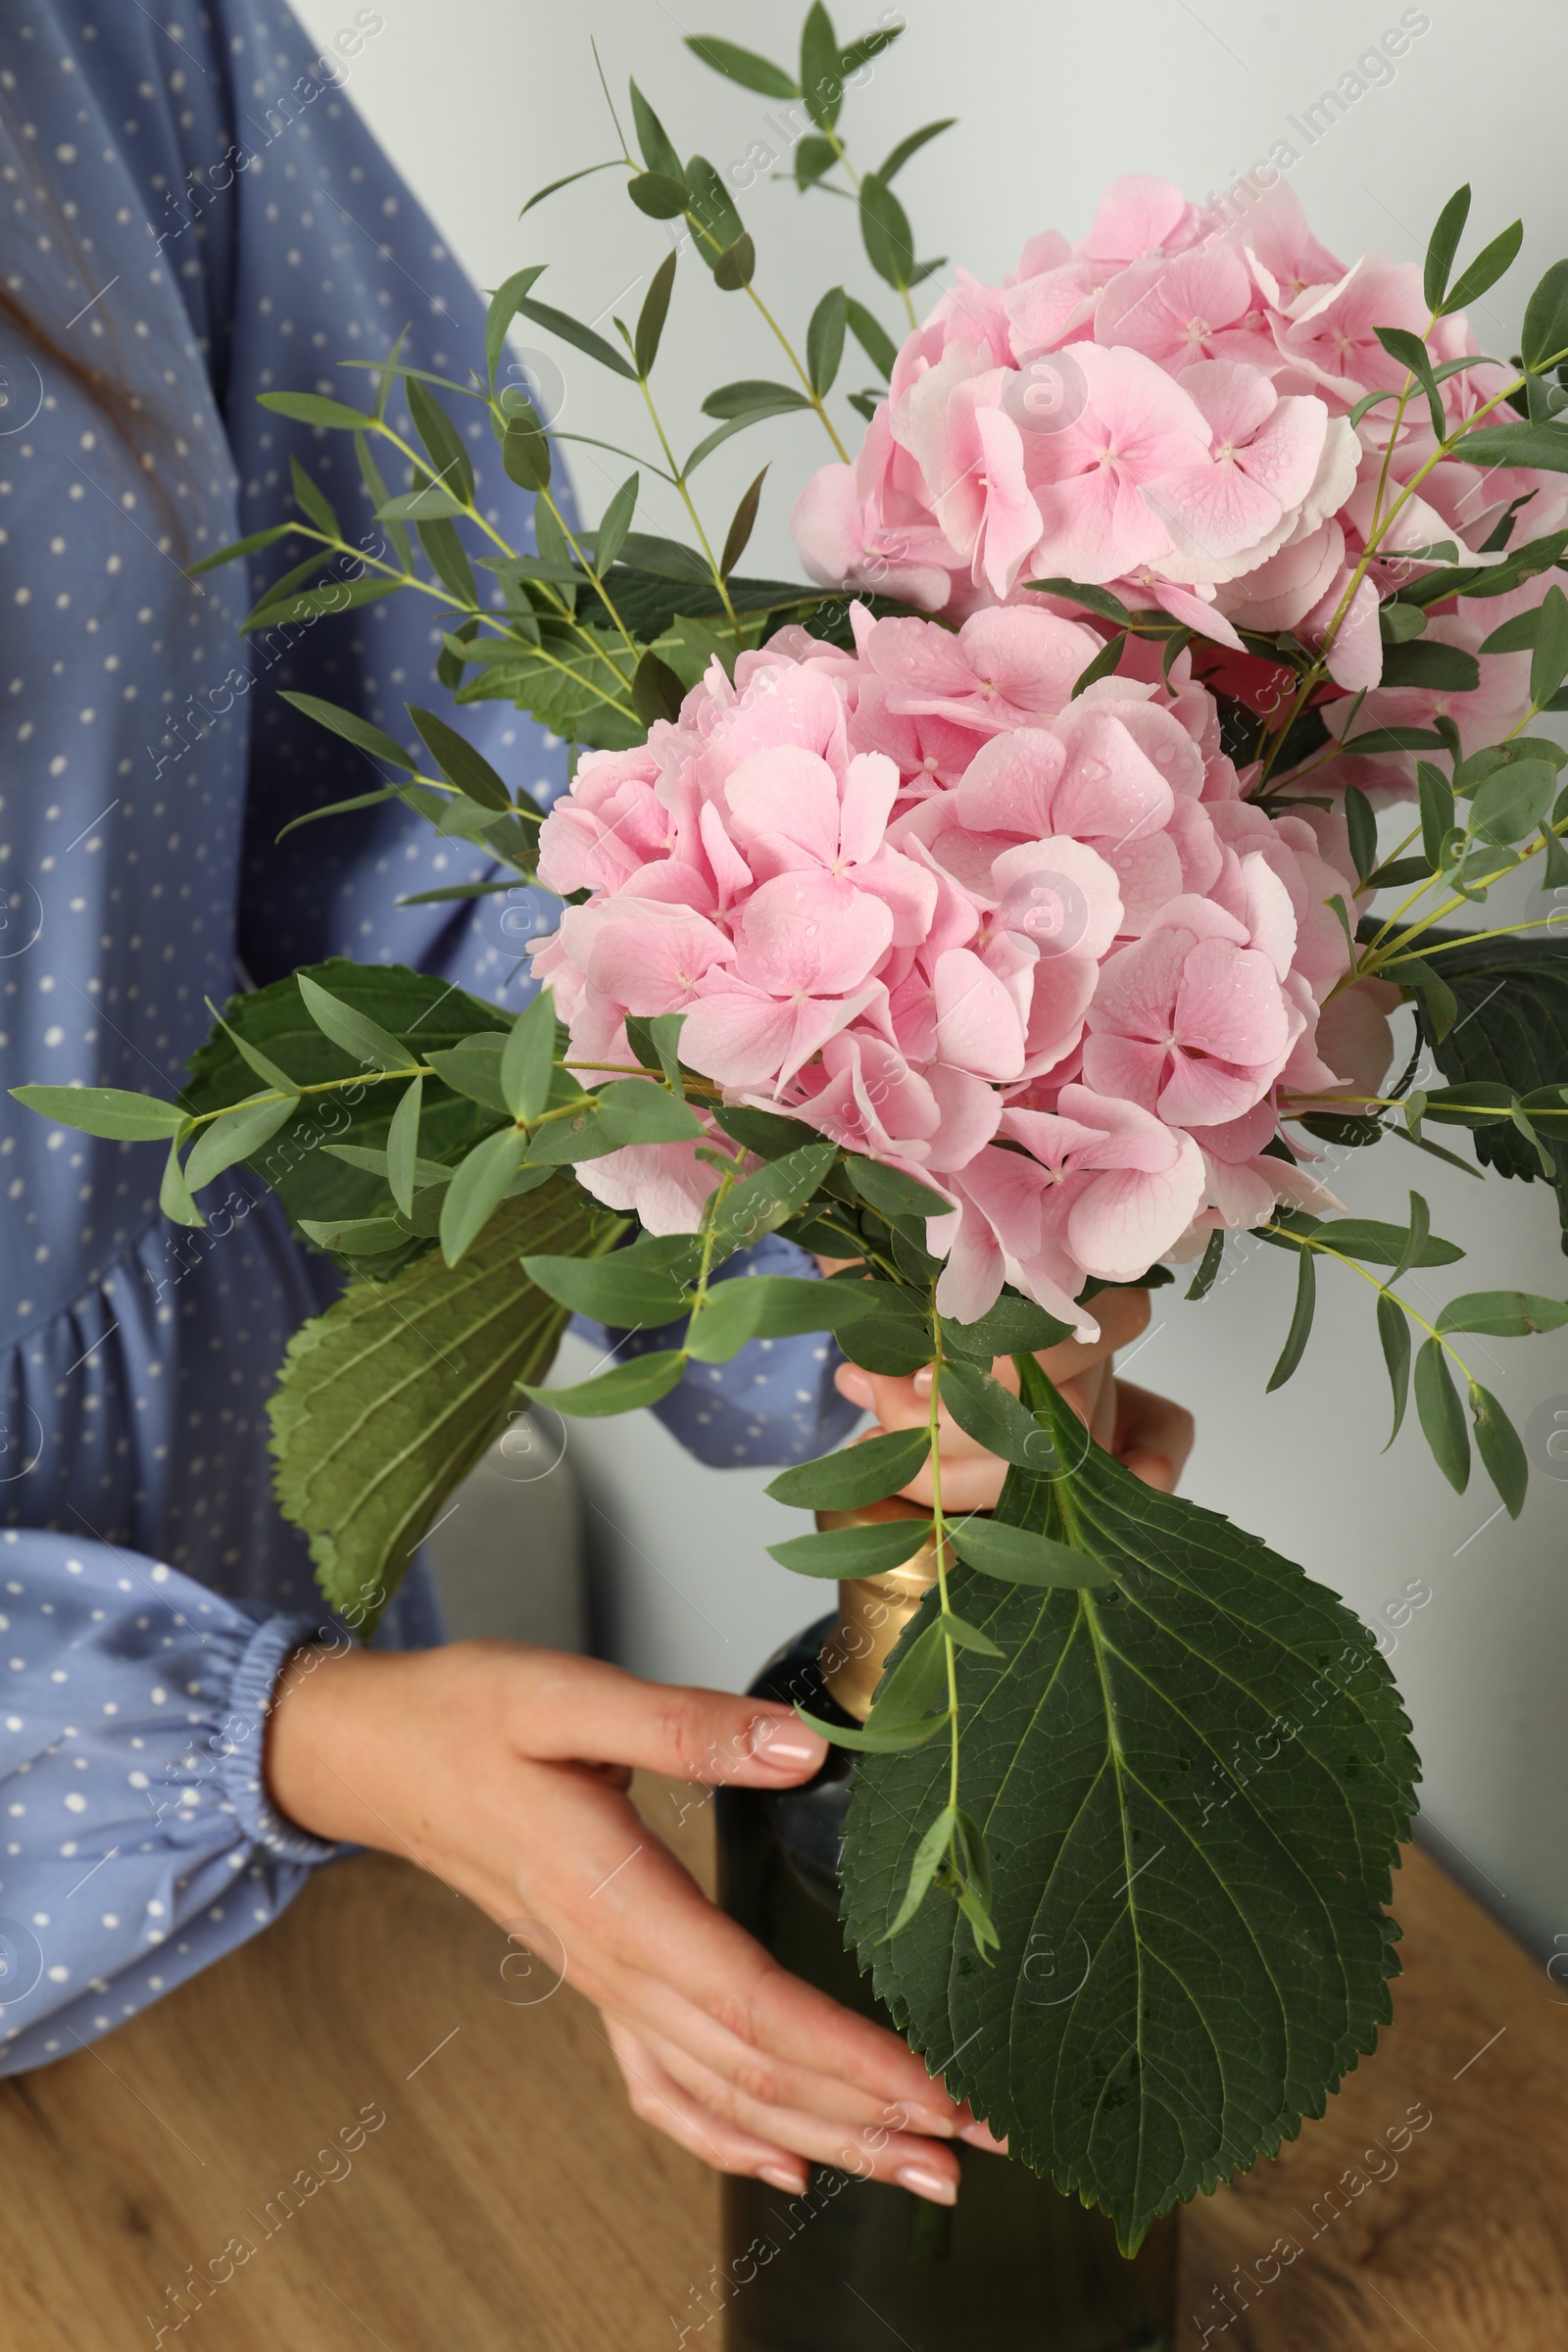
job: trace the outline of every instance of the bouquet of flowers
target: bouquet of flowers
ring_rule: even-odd
[[[313,578],[347,553],[364,570],[334,603],[418,592],[448,618],[439,673],[461,703],[500,697],[571,740],[571,787],[547,812],[435,713],[410,707],[417,749],[324,702],[307,706],[379,770],[371,801],[398,794],[472,854],[455,900],[538,883],[564,903],[516,1018],[405,969],[331,961],[228,1004],[176,1102],[106,1090],[17,1089],[55,1121],[167,1147],[166,1212],[200,1225],[202,1187],[245,1159],[353,1280],[292,1343],[273,1405],[278,1493],[340,1613],[369,1625],[445,1496],[542,1380],[568,1312],[665,1340],[550,1400],[566,1414],[627,1410],[760,1338],[821,1330],[873,1372],[931,1370],[930,1422],[784,1472],[770,1492],[808,1508],[857,1508],[898,1492],[931,1459],[940,1581],[892,1659],[863,1731],[817,1727],[862,1752],[844,1866],[846,1932],[900,2024],[1016,2153],[1110,2213],[1130,2248],[1158,2215],[1294,2135],[1390,2016],[1391,1878],[1418,1766],[1374,1637],[1328,1591],[1210,1511],[1148,1491],[1092,1444],[1034,1357],[1094,1318],[1105,1285],[1213,1282],[1237,1230],[1296,1256],[1297,1302],[1269,1387],[1289,1381],[1309,1342],[1320,1264],[1369,1287],[1398,1432],[1408,1399],[1441,1472],[1462,1491],[1475,1453],[1512,1514],[1526,1492],[1522,1441],[1464,1359],[1465,1334],[1517,1338],[1568,1324],[1568,1304],[1512,1291],[1459,1295],[1428,1318],[1400,1283],[1459,1257],[1413,1190],[1404,1225],[1358,1217],[1331,1190],[1383,1136],[1480,1173],[1428,1131],[1466,1127],[1484,1166],[1568,1194],[1568,964],[1544,916],[1473,918],[1500,880],[1568,888],[1568,755],[1536,722],[1568,705],[1568,436],[1557,416],[1568,355],[1568,261],[1528,301],[1518,357],[1484,356],[1464,314],[1513,261],[1517,222],[1457,270],[1470,192],[1446,207],[1422,267],[1327,254],[1282,182],[1200,210],[1159,179],[1115,183],[1080,242],[1036,235],[1001,287],[959,273],[919,322],[910,293],[927,275],[893,182],[945,122],[915,130],[872,172],[852,166],[841,128],[846,92],[898,28],[844,44],[815,4],[794,73],[713,37],[688,44],[714,70],[796,110],[795,181],[851,198],[869,264],[907,315],[903,346],[842,286],[821,297],[799,353],[757,290],[758,254],[721,174],[678,150],[637,85],[617,158],[634,207],[675,234],[617,344],[542,299],[530,266],[497,291],[469,383],[373,360],[374,404],[278,391],[266,404],[301,426],[351,433],[387,547],[366,560],[296,461],[303,561],[265,590],[249,627],[313,613]],[[557,488],[561,440],[502,367],[519,317],[625,380],[659,442],[586,530]],[[721,535],[704,524],[692,478],[730,436],[809,410],[837,454],[798,494],[793,528],[811,586],[741,575],[763,474]],[[712,429],[678,463],[653,385],[677,267],[760,311],[793,380],[726,383],[704,402]],[[483,514],[452,403],[471,403],[535,506],[531,546],[512,547]],[[790,1539],[774,1555],[808,1577],[874,1575],[907,1551],[907,1532],[874,1523]],[[935,1442],[942,1410],[1011,1467],[993,1515],[944,1513]],[[838,1267],[827,1279],[714,1277],[759,1236],[780,1232]],[[853,460],[830,410],[851,336],[880,380],[848,400],[865,428]],[[644,473],[662,477],[691,519],[690,543],[635,528]],[[1029,1998],[1024,1971],[1041,1944],[1083,1960],[1071,1999]],[[289,1150],[328,1101],[343,1141]],[[1396,1076],[1393,1015],[1413,1009],[1413,1050]]]

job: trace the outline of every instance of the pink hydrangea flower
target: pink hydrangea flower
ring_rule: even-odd
[[[1098,640],[1080,624],[1044,610],[990,609],[954,630],[918,619],[874,620],[858,606],[851,653],[793,632],[707,676],[640,752],[590,756],[545,826],[545,879],[591,894],[534,953],[581,1063],[628,1067],[627,1018],[682,1013],[681,1057],[725,1099],[783,1110],[846,1147],[914,1175],[953,1205],[928,1223],[944,1312],[979,1315],[1005,1280],[1088,1332],[1095,1320],[1074,1302],[1088,1279],[1131,1280],[1205,1221],[1258,1221],[1275,1201],[1318,1200],[1315,1178],[1264,1150],[1297,1100],[1340,1101],[1370,1080],[1379,1013],[1339,992],[1347,951],[1327,899],[1355,892],[1343,823],[1320,810],[1271,816],[1247,802],[1219,743],[1216,708],[1187,661],[1073,690]],[[715,1177],[692,1145],[626,1148],[580,1168],[589,1191],[660,1233],[695,1229]]]
[[[1030,580],[1056,577],[1112,589],[1131,608],[1156,611],[1239,655],[1250,632],[1291,631],[1325,648],[1330,678],[1348,695],[1380,689],[1385,668],[1379,606],[1410,572],[1409,554],[1449,538],[1483,564],[1499,558],[1487,544],[1512,500],[1525,497],[1533,536],[1568,520],[1568,476],[1510,468],[1493,475],[1451,457],[1414,482],[1434,452],[1425,399],[1350,414],[1365,396],[1402,387],[1406,371],[1380,344],[1379,327],[1427,333],[1419,270],[1373,253],[1348,266],[1318,243],[1285,181],[1205,214],[1160,178],[1134,174],[1111,183],[1078,245],[1050,229],[1027,240],[1017,270],[994,287],[961,272],[905,343],[854,466],[826,467],[801,495],[796,538],[810,575],[822,583],[879,590],[957,621],[1040,599]],[[1472,416],[1506,383],[1461,314],[1451,314],[1426,336],[1433,362],[1475,359],[1444,381],[1441,400],[1450,424]],[[1368,535],[1380,498],[1379,553],[1367,562]],[[1489,725],[1500,685],[1467,731]],[[889,715],[915,715],[888,697]]]

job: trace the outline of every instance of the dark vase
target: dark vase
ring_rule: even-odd
[[[1118,2252],[1110,2221],[1015,2162],[955,2143],[962,2172],[956,2207],[944,2209],[896,2186],[814,2166],[804,2193],[793,2197],[751,2178],[723,2181],[723,2246],[716,2292],[726,2314],[725,2352],[880,2352],[899,2343],[918,2352],[1161,2352],[1174,2341],[1176,2216],[1158,2223],[1130,2261]],[[725,1908],[788,1969],[861,2014],[893,2024],[843,1944],[837,1876],[843,1825],[858,1766],[850,1752],[836,1747],[812,1782],[777,1793],[728,1788],[717,1795],[720,1898]],[[918,1553],[906,1571],[841,1588],[841,1611],[809,1627],[770,1661],[751,1687],[754,1694],[798,1701],[828,1720],[863,1720],[882,1663],[935,1571]],[[887,1504],[830,1522],[890,1515]]]

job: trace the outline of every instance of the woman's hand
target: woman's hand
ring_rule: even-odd
[[[1104,1291],[1094,1303],[1102,1334],[1094,1343],[1069,1340],[1038,1353],[1037,1360],[1097,1442],[1146,1483],[1171,1493],[1194,1444],[1193,1416],[1173,1402],[1113,1377],[1112,1355],[1144,1333],[1152,1313],[1147,1290]],[[960,1429],[943,1409],[939,1417],[939,1443],[944,1509],[962,1512],[993,1508],[1000,1494],[1006,1467]],[[834,1376],[841,1394],[874,1413],[879,1431],[897,1431],[924,1424],[929,1419],[930,1370],[903,1378],[875,1375],[847,1363]],[[929,1505],[933,1499],[929,1462],[902,1493],[910,1501]],[[999,1357],[992,1366],[995,1377],[1016,1393],[1018,1380],[1010,1358]]]
[[[805,2189],[808,2160],[889,2180],[940,2203],[954,2201],[958,2170],[951,2138],[997,2145],[897,2036],[790,1975],[713,1904],[638,1816],[625,1793],[632,1766],[689,1781],[764,1788],[802,1783],[819,1769],[827,1747],[784,1705],[720,1692],[646,1684],[603,1662],[488,1641],[408,1654],[304,1649],[285,1672],[269,1725],[266,1776],[275,1804],[316,1835],[377,1846],[416,1860],[513,1929],[600,2009],[636,2113],[719,2170],[759,2176],[789,2194]]]

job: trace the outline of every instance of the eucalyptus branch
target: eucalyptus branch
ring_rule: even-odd
[[[674,471],[675,485],[689,515],[727,616],[735,633],[738,648],[744,644],[741,625],[730,597],[728,588],[688,489],[684,473],[679,469],[645,377],[639,376],[639,386],[662,446]]]
[[[1405,1299],[1355,1259],[1314,1236],[1297,1234],[1275,1225],[1269,1229],[1273,1238],[1284,1241],[1303,1252],[1309,1251],[1332,1258],[1350,1269],[1406,1314],[1452,1358],[1472,1388],[1475,1384],[1474,1377],[1446,1335],[1441,1332]]]
[[[1526,378],[1520,373],[1441,440],[1400,490],[1385,516],[1376,514],[1367,541],[1322,637],[1319,653],[1303,675],[1284,720],[1263,760],[1259,781],[1264,783],[1293,724],[1327,672],[1327,654],[1348,614],[1355,595],[1379,554],[1388,531],[1427,477],[1446,459],[1481,420],[1523,388]],[[1544,374],[1568,357],[1567,350],[1543,363],[1538,372]],[[1399,414],[1414,388],[1415,378],[1408,373]],[[1392,434],[1384,465],[1385,477],[1393,447]]]

